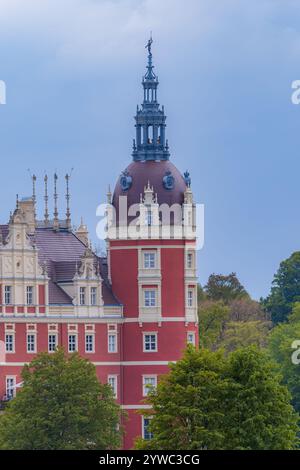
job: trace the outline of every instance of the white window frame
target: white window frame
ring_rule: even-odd
[[[31,286],[26,286],[26,304],[27,306],[31,306],[34,305],[34,286],[30,285]]]
[[[148,207],[147,209],[146,207],[145,221],[145,225],[148,226],[152,226],[153,224],[153,213],[152,209]]]
[[[194,293],[195,289],[193,288],[188,288],[187,295],[187,305],[189,308],[193,308],[194,306]]]
[[[192,344],[194,347],[196,344],[196,333],[193,331],[188,331],[187,334],[187,344]],[[192,336],[192,340],[189,339],[189,336]]]
[[[158,350],[158,333],[156,332],[143,332],[143,352],[148,353],[157,352]],[[146,349],[146,337],[149,336],[155,336],[155,349]],[[150,345],[152,344],[152,340],[151,339],[149,343]]]
[[[89,354],[95,353],[95,334],[92,332],[86,332],[85,335],[85,351],[88,355]],[[88,345],[87,340],[88,337],[91,337],[92,339],[91,346],[92,344],[92,349],[90,350],[88,350],[87,345]]]
[[[154,251],[143,251],[143,268],[146,269],[156,269],[157,262],[156,258],[157,258],[156,252]]]
[[[68,335],[68,351],[69,353],[73,353],[78,351],[78,336],[76,332],[69,332]],[[73,336],[75,337],[75,349],[70,350],[70,337]]]
[[[16,396],[16,376],[8,375],[5,379],[5,383],[6,397],[8,398],[12,398]],[[12,379],[12,386],[11,384],[8,388],[8,381],[11,381]],[[7,391],[12,390],[12,394],[7,393],[9,392]]]
[[[7,305],[12,305],[12,286],[10,285],[5,285],[4,288],[4,304]],[[9,296],[9,301],[7,301],[7,296]]]
[[[116,332],[108,331],[107,342],[108,340],[108,353],[112,353],[113,354],[118,352],[118,337]],[[110,338],[110,337],[114,337],[114,350],[111,350],[110,345],[111,347]]]
[[[145,437],[145,420],[151,421],[152,418],[148,416],[142,416],[142,436],[144,440],[151,440],[153,437],[153,435],[151,432],[152,436],[152,437],[148,438]]]
[[[110,385],[113,391],[114,397],[117,398],[118,394],[118,376],[116,375],[108,375],[107,383]],[[111,383],[112,381],[113,383],[113,384]]]
[[[48,330],[48,352],[50,353],[54,353],[56,350],[58,346],[58,334],[55,332],[49,332]],[[55,348],[52,350],[50,347],[50,336],[54,337],[55,339]]]
[[[156,308],[157,306],[157,288],[143,288],[144,303],[144,307],[147,308]]]
[[[11,354],[15,353],[15,333],[12,331],[6,331],[5,334],[5,351],[7,354]],[[12,339],[11,343],[8,343],[7,341],[7,337],[10,336],[12,337]],[[7,347],[8,344],[11,344],[12,346],[12,350],[8,350]]]
[[[90,302],[91,306],[96,306],[97,304],[97,287],[93,286],[90,289]]]
[[[79,304],[82,306],[86,305],[86,287],[81,286],[80,288],[79,286]]]
[[[34,332],[27,332],[26,335],[26,347],[27,353],[32,354],[36,353],[37,347],[37,340],[36,333]],[[32,350],[29,349],[29,336],[32,336],[34,339],[33,343],[34,349]]]
[[[194,254],[190,251],[188,251],[187,254],[187,262],[186,260],[187,265],[187,269],[193,269],[194,267]]]
[[[149,374],[142,376],[142,393],[143,397],[147,397],[151,388],[156,389],[157,385],[157,375]],[[147,379],[152,379],[154,380],[154,384],[152,385],[150,384],[146,384]],[[148,386],[150,385],[150,387]]]

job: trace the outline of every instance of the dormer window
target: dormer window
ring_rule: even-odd
[[[153,223],[153,216],[152,211],[149,207],[146,211],[146,221],[145,219],[146,225],[151,226]]]
[[[80,293],[79,297],[80,305],[85,305],[86,301],[85,303],[85,291],[86,291],[85,287],[80,287],[80,291],[79,295]]]

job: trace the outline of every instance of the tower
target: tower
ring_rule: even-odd
[[[108,268],[114,294],[123,306],[123,317],[121,351],[121,379],[120,402],[128,414],[124,447],[131,448],[136,437],[142,434],[144,438],[152,437],[148,431],[149,419],[136,412],[144,407],[142,403],[148,391],[148,385],[155,387],[161,375],[168,372],[168,363],[179,360],[187,343],[198,344],[197,316],[196,237],[193,229],[195,225],[195,209],[189,172],[182,175],[171,161],[166,134],[166,118],[164,110],[158,103],[158,78],[153,71],[152,38],[147,43],[148,57],[146,72],[143,78],[143,102],[135,115],[136,138],[133,143],[132,162],[122,173],[115,186],[110,211],[114,212],[113,223],[108,229],[107,245],[108,251]]]

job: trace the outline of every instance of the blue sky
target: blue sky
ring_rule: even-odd
[[[32,192],[27,168],[38,175],[39,211],[42,215],[42,180],[45,170],[51,175],[56,169],[61,177],[59,190],[61,212],[65,211],[62,182],[64,174],[74,166],[72,178],[72,208],[73,222],[78,223],[82,214],[89,226],[91,237],[95,240],[96,206],[104,200],[108,184],[114,185],[120,173],[130,161],[136,104],[142,101],[141,78],[145,68],[146,56],[144,46],[152,29],[154,41],[153,49],[155,69],[160,78],[159,100],[165,107],[168,118],[168,135],[173,162],[183,171],[188,167],[192,176],[192,185],[196,200],[205,204],[205,246],[199,254],[199,277],[202,284],[212,272],[227,273],[235,270],[249,292],[256,298],[268,294],[273,275],[281,260],[300,248],[300,167],[299,150],[300,107],[291,103],[291,82],[300,78],[300,4],[296,0],[86,0],[0,0],[0,79],[7,83],[7,104],[0,107],[0,222],[5,223],[14,206],[16,193],[25,196]]]

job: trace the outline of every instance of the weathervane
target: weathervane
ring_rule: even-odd
[[[151,48],[153,41],[152,37],[152,33],[151,31],[150,38],[148,41],[146,46],[144,47],[148,49],[148,52],[150,56],[152,55]]]

